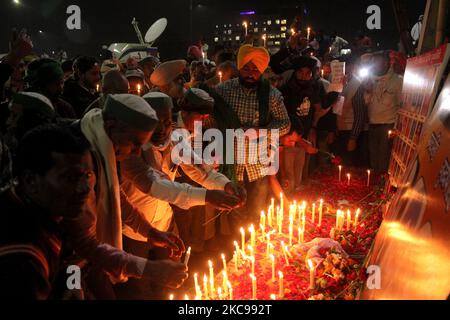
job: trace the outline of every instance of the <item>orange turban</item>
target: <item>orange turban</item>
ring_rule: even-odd
[[[248,44],[242,46],[239,50],[237,61],[239,70],[243,68],[248,62],[253,62],[258,69],[262,75],[267,68],[269,64],[270,60],[270,56],[268,52],[265,48],[261,47],[254,47]]]

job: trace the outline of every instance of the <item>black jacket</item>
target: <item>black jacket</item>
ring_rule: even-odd
[[[50,218],[49,214],[37,207],[25,204],[11,189],[0,194],[1,219],[2,229],[0,236],[0,281],[1,285],[0,296],[1,300],[10,299],[40,299],[48,299],[52,291],[52,284],[56,277],[58,271],[61,246],[61,239],[59,226]]]
[[[99,94],[97,93],[92,94],[87,90],[79,85],[75,79],[68,79],[64,85],[64,91],[62,97],[62,99],[68,102],[73,108],[75,112],[78,119],[81,119],[87,107],[99,97]]]

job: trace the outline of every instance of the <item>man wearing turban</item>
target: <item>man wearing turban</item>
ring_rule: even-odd
[[[270,57],[266,49],[262,47],[254,47],[250,45],[243,45],[239,51],[237,61],[239,72],[238,78],[223,82],[217,88],[217,92],[233,112],[227,120],[231,129],[242,129],[246,131],[254,128],[257,136],[251,137],[252,143],[247,142],[242,145],[234,145],[234,178],[247,189],[248,197],[247,205],[243,208],[235,211],[236,225],[249,222],[254,223],[261,211],[269,192],[269,175],[276,174],[268,169],[272,166],[269,153],[269,160],[259,158],[259,149],[269,145],[274,130],[278,130],[280,136],[287,134],[290,128],[290,121],[280,92],[269,83],[262,75],[269,65]],[[265,137],[264,132],[260,132],[260,129],[267,129],[267,139],[257,139]],[[233,150],[231,145],[227,145],[227,151]],[[268,140],[262,144],[260,140]],[[246,155],[242,162],[242,155]]]

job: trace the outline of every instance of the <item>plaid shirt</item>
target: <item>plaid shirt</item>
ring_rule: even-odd
[[[289,117],[283,101],[283,96],[278,90],[272,87],[269,95],[270,121],[269,125],[265,128],[260,127],[259,120],[259,103],[256,89],[250,90],[241,86],[238,78],[220,84],[216,89],[217,91],[234,110],[244,128],[265,129],[269,129],[269,139],[270,137],[270,129],[278,129],[280,137],[289,133],[290,125]],[[245,172],[247,172],[249,183],[261,179],[269,174],[270,154],[268,161],[264,161],[258,158],[258,146],[270,148],[269,141],[263,139],[257,143],[250,143],[246,141],[244,150],[239,143],[235,143],[235,161],[241,157],[246,156],[245,161],[240,162],[246,164],[236,164],[236,177],[238,181],[244,181]],[[251,161],[251,159],[257,159],[257,161]],[[215,120],[220,121],[220,119]]]

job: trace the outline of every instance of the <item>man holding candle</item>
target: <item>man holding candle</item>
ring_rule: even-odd
[[[259,129],[267,129],[270,137],[271,130],[278,130],[280,136],[288,134],[290,126],[290,121],[280,92],[271,86],[269,82],[261,77],[269,65],[270,57],[266,49],[249,45],[244,45],[239,49],[238,60],[239,78],[233,79],[218,86],[217,91],[223,98],[233,111],[235,115],[234,129],[241,128],[245,131],[249,129],[256,129],[254,140],[261,138]],[[236,179],[245,187],[248,193],[248,199],[246,207],[236,213],[235,217],[240,221],[237,226],[245,222],[257,222],[261,211],[265,209],[265,203],[269,190],[269,163],[260,159],[254,164],[250,164],[249,160],[258,156],[258,143],[251,143],[245,142],[245,150],[241,150],[239,145],[235,146],[235,159],[239,159],[243,154],[247,155],[245,164],[235,164]]]

